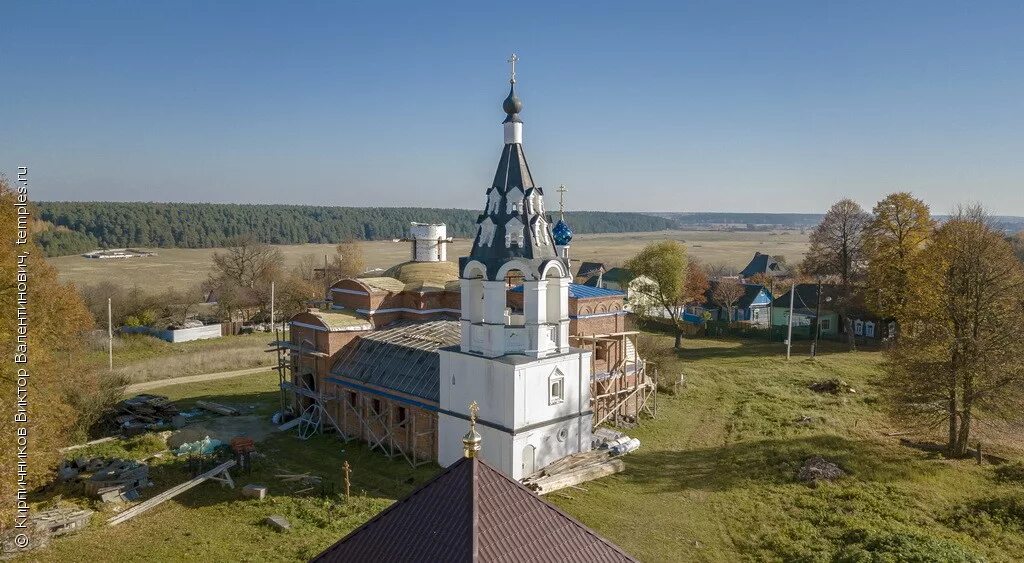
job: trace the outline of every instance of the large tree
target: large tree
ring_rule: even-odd
[[[682,305],[702,305],[706,299],[706,293],[709,287],[709,281],[708,276],[704,267],[696,258],[690,257],[687,262],[687,270],[684,282],[684,287],[681,302]]]
[[[719,280],[715,283],[711,293],[711,297],[713,302],[726,310],[727,314],[727,321],[731,322],[733,319],[733,309],[736,303],[745,293],[745,288],[738,280],[734,279],[725,278]]]
[[[341,279],[360,276],[365,270],[366,266],[362,248],[358,242],[353,240],[348,240],[337,245],[335,255],[330,266],[331,282]]]
[[[900,327],[909,319],[908,298],[911,291],[911,280],[919,277],[915,271],[923,266],[919,257],[935,228],[927,204],[904,191],[887,196],[874,207],[872,217],[866,228],[865,254],[868,261],[866,303],[875,313],[884,318],[895,319]]]
[[[84,367],[82,356],[87,347],[87,335],[93,325],[91,315],[73,285],[59,282],[56,270],[45,261],[39,248],[31,241],[23,245],[14,244],[18,227],[17,208],[18,195],[5,178],[0,175],[0,236],[5,241],[0,247],[0,305],[5,313],[0,316],[0,337],[4,350],[4,360],[0,365],[0,377],[6,396],[0,402],[0,448],[5,454],[0,460],[0,494],[5,500],[0,507],[0,531],[12,524],[18,481],[19,426],[27,429],[27,485],[30,490],[49,481],[58,458],[58,448],[83,437],[82,429],[90,424],[88,417],[99,411],[102,393],[110,389],[103,377]],[[23,384],[26,390],[25,422],[18,421],[18,390]],[[19,301],[23,296],[27,319],[27,325],[18,325]],[[16,357],[16,353],[25,353],[24,358]]]
[[[633,277],[630,290],[640,295],[641,299],[649,304],[647,314],[652,316],[663,311],[670,319],[675,330],[675,348],[682,348],[682,306],[686,293],[686,278],[688,270],[686,248],[677,241],[663,241],[648,245],[626,263],[626,269],[630,271]]]
[[[817,276],[833,275],[838,277],[842,286],[847,288],[860,273],[864,258],[865,229],[871,217],[859,204],[849,199],[842,199],[830,208],[819,225],[810,234],[810,247],[805,258],[804,269],[806,273]]]
[[[804,273],[818,278],[833,277],[837,279],[840,286],[840,293],[834,305],[835,309],[843,316],[851,350],[855,349],[856,343],[850,314],[861,302],[854,293],[853,282],[861,277],[864,267],[865,258],[864,249],[866,228],[871,216],[852,200],[843,199],[833,205],[825,215],[822,221],[810,234],[810,247],[804,259],[803,269]]]
[[[947,428],[947,451],[950,456],[964,456],[975,421],[988,416],[992,421],[1020,416],[1024,405],[1024,341],[1019,334],[1024,322],[1024,267],[1016,260],[1006,238],[991,228],[979,208],[970,208],[959,212],[936,231],[932,240],[922,252],[922,267],[909,284],[908,309],[912,313],[887,363],[888,381],[886,386],[899,413],[933,423],[940,422]]]
[[[251,235],[245,235],[231,239],[223,252],[214,253],[213,257],[214,271],[213,275],[230,281],[241,287],[252,288],[259,282],[264,282],[273,279],[278,272],[283,259],[280,250],[261,242]]]

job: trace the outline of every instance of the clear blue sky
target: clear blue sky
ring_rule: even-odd
[[[943,214],[960,201],[980,201],[994,213],[1024,215],[1024,2],[711,2],[648,4],[583,2],[568,7],[551,2],[391,3],[140,2],[59,4],[5,1],[1,7],[0,62],[4,76],[0,107],[0,167],[10,178],[18,165],[29,165],[33,199],[186,201],[482,207],[502,143],[500,103],[507,91],[507,56],[514,50],[520,55],[518,90],[524,102],[525,146],[537,182],[548,187],[567,184],[572,209],[819,212],[846,195],[869,207],[889,191],[910,189]]]

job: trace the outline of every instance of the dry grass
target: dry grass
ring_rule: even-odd
[[[249,334],[174,344],[146,335],[131,335],[119,336],[115,339],[114,356],[114,374],[123,378],[124,383],[130,384],[162,379],[244,369],[271,365],[276,358],[266,351],[273,336],[265,333]],[[87,356],[89,363],[97,369],[105,370],[107,363],[106,341],[96,343]]]
[[[744,267],[755,251],[784,255],[792,262],[800,261],[807,248],[807,236],[793,231],[774,234],[763,232],[663,231],[650,233],[622,233],[578,235],[571,249],[573,260],[600,260],[610,265],[620,265],[645,245],[655,241],[669,239],[683,241],[692,255],[707,263],[723,263],[738,269]],[[185,287],[203,281],[210,270],[212,254],[219,249],[155,249],[157,256],[123,261],[104,261],[72,256],[53,258],[49,261],[58,268],[61,281],[71,281],[77,284],[88,284],[110,280],[155,290]],[[384,241],[361,242],[368,268],[386,268],[409,259],[409,243]],[[294,267],[304,255],[313,255],[322,260],[324,254],[334,254],[335,245],[324,244],[280,245],[287,267]],[[468,254],[471,241],[458,238],[449,249],[448,255],[453,258]]]

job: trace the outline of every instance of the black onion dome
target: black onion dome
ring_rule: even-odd
[[[516,95],[514,89],[514,84],[510,87],[510,91],[502,105],[503,110],[508,116],[505,122],[512,121],[519,121],[517,114],[521,112],[522,108],[522,102]]]

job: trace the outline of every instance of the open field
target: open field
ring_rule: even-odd
[[[755,251],[785,255],[792,264],[801,259],[807,247],[807,236],[794,231],[771,234],[763,232],[684,231],[659,231],[661,232],[577,235],[571,249],[573,260],[597,260],[614,265],[621,264],[649,242],[667,239],[684,241],[692,255],[706,262],[727,264],[738,269],[744,267]],[[124,260],[105,260],[87,259],[80,256],[67,256],[48,259],[58,269],[61,280],[83,285],[109,280],[128,285],[160,290],[173,287],[180,288],[201,282],[210,271],[212,254],[219,249],[171,249],[152,249],[158,254],[152,257]],[[371,241],[361,243],[368,268],[384,268],[409,259],[409,242]],[[334,244],[279,245],[289,267],[294,266],[305,255],[314,255],[321,261],[325,254],[334,254]],[[448,255],[453,259],[468,254],[471,241],[457,238],[449,249]]]
[[[148,335],[117,335],[114,342],[114,374],[128,384],[141,383],[154,380],[265,366],[269,366],[277,360],[273,355],[265,352],[274,336],[265,332],[242,335],[229,336],[173,344]],[[106,335],[94,339],[86,356],[87,366],[105,371],[108,364]]]
[[[794,360],[786,362],[782,345],[740,340],[689,339],[681,353],[671,350],[669,336],[646,336],[644,344],[664,379],[684,373],[687,386],[676,396],[660,396],[658,417],[626,432],[642,440],[642,448],[626,457],[626,472],[551,495],[549,499],[644,561],[922,561],[1017,560],[1024,547],[1024,470],[1015,475],[1008,467],[949,460],[900,445],[889,433],[905,430],[885,416],[877,385],[881,353],[865,351],[850,353],[829,342],[817,360],[806,359],[806,343],[794,348]],[[268,456],[251,475],[235,475],[240,485],[256,481],[270,486],[271,498],[263,503],[241,499],[237,493],[208,482],[115,529],[99,526],[55,541],[50,548],[32,554],[31,560],[294,561],[309,558],[432,475],[437,468],[412,469],[401,460],[389,461],[356,443],[345,444],[324,435],[305,442],[276,432],[258,446]],[[200,398],[230,404],[263,416],[274,410],[276,374],[266,373],[156,389],[187,406]],[[803,461],[817,454],[836,462],[849,474],[835,483],[812,487],[799,483],[794,476]],[[283,470],[323,475],[329,490],[304,493],[274,477]],[[179,462],[161,460],[151,472],[158,485],[147,496],[186,479]],[[1002,436],[1001,441],[984,436],[988,450],[1019,459],[1023,448],[1020,436]],[[840,395],[818,394],[807,389],[810,382],[842,377],[857,393]],[[343,460],[352,463],[354,498],[347,503],[337,496]],[[287,535],[274,532],[259,522],[269,514],[285,514],[294,528]],[[139,456],[157,446],[138,440]]]

